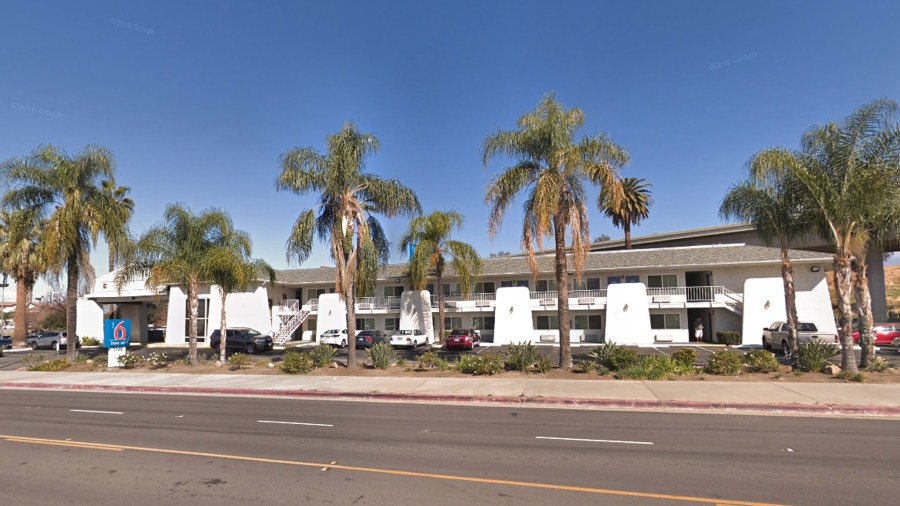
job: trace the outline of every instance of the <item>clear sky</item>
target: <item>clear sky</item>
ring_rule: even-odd
[[[214,205],[229,211],[238,227],[254,236],[254,253],[280,268],[288,267],[283,247],[293,221],[315,198],[274,192],[279,155],[298,145],[324,150],[326,136],[350,120],[379,137],[383,151],[368,162],[370,172],[399,179],[416,190],[426,210],[455,209],[466,215],[465,227],[457,238],[472,243],[484,255],[501,250],[519,252],[520,204],[514,206],[493,242],[486,233],[488,208],[483,203],[485,183],[502,168],[500,162],[482,167],[480,151],[485,135],[499,128],[509,129],[549,91],[555,90],[565,106],[582,108],[586,119],[583,134],[603,132],[628,149],[633,159],[621,174],[651,181],[655,202],[649,219],[632,233],[639,235],[722,224],[716,209],[728,186],[742,177],[745,163],[754,152],[773,145],[795,147],[802,132],[811,125],[840,118],[877,96],[900,99],[900,3],[893,1],[841,2],[813,1],[527,1],[495,0],[431,1],[92,1],[1,1],[0,6],[0,160],[23,155],[48,142],[74,153],[89,143],[103,144],[115,153],[119,184],[130,186],[136,205],[133,228],[138,233],[159,220],[167,203],[181,201],[198,211]],[[592,206],[591,235],[623,236]],[[330,264],[326,248],[319,246],[304,268]],[[407,224],[398,220],[384,222],[391,239],[396,240]],[[98,275],[107,271],[102,243],[94,255]]]

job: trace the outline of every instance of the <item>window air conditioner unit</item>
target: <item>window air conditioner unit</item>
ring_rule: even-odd
[[[595,304],[595,298],[593,297],[588,297],[584,298],[579,298],[577,301],[579,305],[590,305]]]
[[[653,298],[653,302],[660,303],[667,303],[671,302],[671,296],[669,295],[654,295]]]

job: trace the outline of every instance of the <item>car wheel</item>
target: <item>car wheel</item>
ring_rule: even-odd
[[[346,340],[342,340],[340,346],[341,348],[345,348],[349,345],[348,344]]]
[[[51,343],[51,349],[56,349],[54,350],[59,351],[59,347],[58,343],[54,341],[54,342]]]
[[[32,341],[31,346],[32,350],[36,350],[38,349],[38,345],[36,341]]]
[[[250,354],[254,354],[256,352],[256,348],[255,344],[251,343],[249,343],[245,345],[245,349],[246,353]]]
[[[763,335],[762,341],[762,345],[765,350],[771,350],[772,348],[772,347],[767,341]]]

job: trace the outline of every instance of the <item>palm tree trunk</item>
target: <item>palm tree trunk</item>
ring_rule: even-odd
[[[191,280],[188,285],[189,325],[189,357],[191,365],[195,366],[199,365],[197,345],[198,321],[198,294],[199,284],[196,280]]]
[[[78,288],[79,274],[78,255],[72,255],[68,258],[67,265],[67,281],[66,314],[67,348],[66,356],[70,363],[75,363],[76,358],[77,346],[76,326],[77,320],[77,308]]]
[[[838,251],[834,258],[835,289],[838,303],[839,318],[838,322],[841,347],[841,369],[853,373],[858,372],[857,362],[853,348],[852,331],[852,311],[850,295],[852,272],[850,256],[842,251]]]
[[[220,340],[220,362],[223,367],[226,363],[227,335],[226,318],[226,310],[225,306],[227,294],[225,291],[220,288],[221,294],[221,307]]]
[[[565,222],[558,215],[554,220],[555,246],[555,262],[558,297],[558,322],[560,342],[560,369],[567,370],[572,369],[572,358],[570,344],[570,329],[568,299],[567,270],[567,263],[565,237]]]
[[[861,348],[861,355],[859,368],[864,369],[868,367],[875,357],[875,353],[873,341],[873,332],[874,322],[871,307],[871,295],[869,291],[867,272],[867,266],[865,262],[865,256],[861,255],[853,264],[854,275],[853,286],[856,298],[856,310],[858,318],[859,344]]]
[[[782,262],[781,270],[783,279],[786,315],[788,326],[788,342],[792,356],[796,356],[798,350],[797,327],[798,318],[796,304],[796,292],[791,261],[789,257],[787,246],[783,241],[781,250]]]
[[[437,280],[439,313],[438,326],[436,338],[436,342],[440,343],[444,341],[445,335],[445,328],[444,324],[445,312],[445,301],[443,289],[443,277],[441,271],[437,271],[436,276]]]
[[[24,277],[18,276],[16,279],[16,310],[14,314],[14,318],[13,347],[16,348],[25,346],[27,335],[28,318],[27,317],[29,300],[27,298],[27,290]]]
[[[347,312],[347,330],[348,356],[347,367],[351,369],[357,367],[356,352],[356,342],[355,335],[356,331],[355,312],[355,304],[354,283],[351,282],[344,296]]]
[[[630,223],[626,220],[623,225],[623,228],[625,236],[625,249],[631,249],[632,247],[631,236]]]

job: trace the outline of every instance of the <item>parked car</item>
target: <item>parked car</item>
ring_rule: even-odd
[[[263,334],[252,328],[239,327],[237,328],[228,328],[226,335],[226,352],[232,350],[250,354],[272,350],[273,348],[273,340],[271,336]],[[216,352],[220,352],[221,336],[220,329],[216,329],[210,336],[210,345]]]
[[[466,349],[471,350],[480,345],[481,338],[479,333],[473,329],[452,329],[447,339],[446,344],[447,349]]]
[[[10,337],[0,337],[0,353],[2,353],[2,349],[10,349],[12,346],[12,338]]]
[[[348,346],[347,329],[337,330],[339,329],[329,329],[319,335],[319,344],[327,344],[337,346],[343,348]]]
[[[874,339],[873,343],[876,345],[891,345],[895,339],[900,338],[900,324],[878,323],[873,327],[874,335]],[[853,332],[853,339],[854,343],[858,343],[859,339],[859,331],[857,330]]]
[[[66,349],[67,345],[67,332],[53,331],[48,331],[38,334],[29,336],[26,340],[26,344],[35,350],[42,348],[56,349],[57,350]],[[81,346],[80,340],[78,340],[76,335],[76,348],[80,348]]]
[[[768,326],[763,329],[762,343],[764,348],[768,350],[775,348],[780,349],[785,356],[790,356],[788,344],[788,326],[787,322],[777,321]],[[839,342],[838,337],[833,334],[823,333],[819,332],[815,324],[808,322],[797,322],[797,329],[798,347],[809,342],[822,342],[835,343]]]
[[[392,333],[390,337],[390,344],[393,346],[408,346],[412,348],[416,348],[421,344],[429,344],[430,342],[429,338],[420,329],[416,329],[412,330],[399,330]]]
[[[368,348],[379,343],[390,343],[390,337],[383,330],[364,330],[357,333],[356,338],[356,344],[357,348]]]

